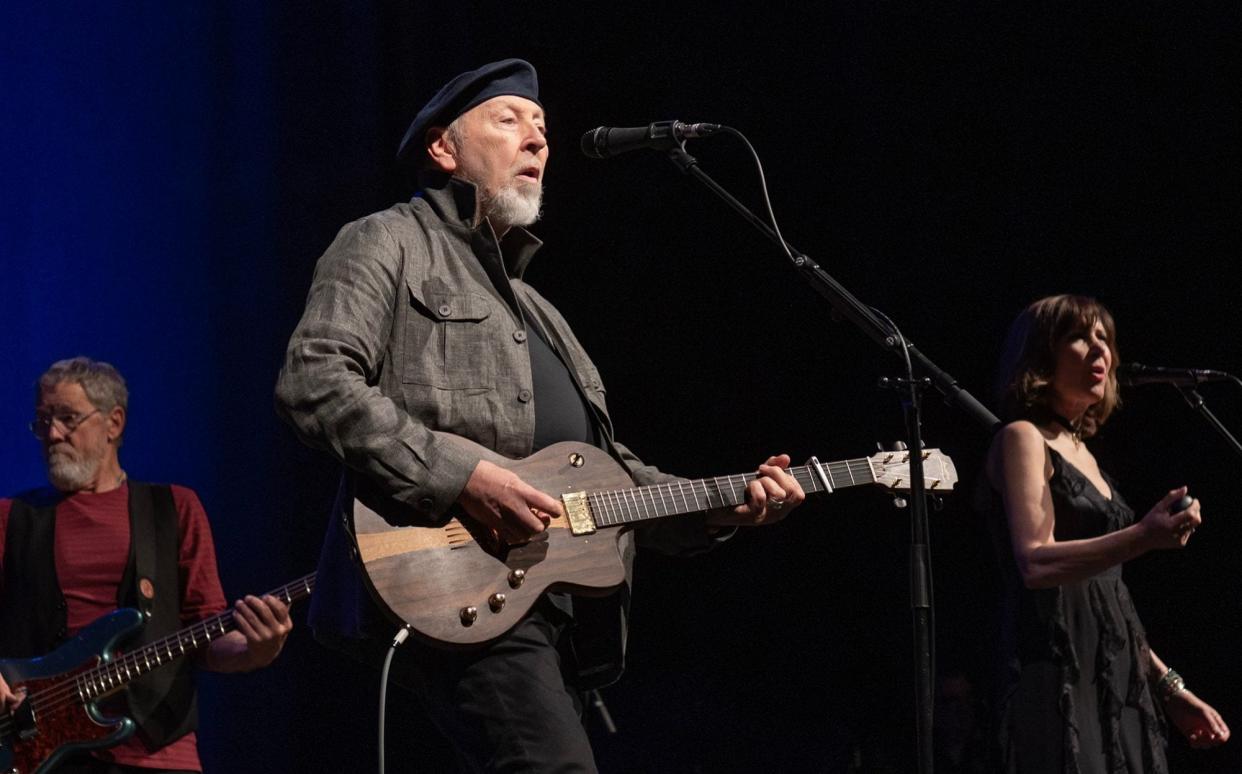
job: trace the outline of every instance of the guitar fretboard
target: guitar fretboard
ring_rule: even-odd
[[[597,527],[616,526],[652,519],[726,507],[733,507],[744,503],[747,484],[757,477],[752,473],[685,481],[679,481],[628,489],[590,492],[587,497]],[[876,476],[868,457],[817,465],[830,485],[826,487],[815,466],[791,466],[788,471],[808,494],[876,483]]]
[[[74,678],[79,699],[84,702],[93,700],[116,690],[132,680],[176,659],[205,647],[213,640],[235,629],[234,613],[232,609],[202,621],[112,661],[83,672]],[[289,604],[310,596],[315,584],[316,573],[312,573],[268,593]]]

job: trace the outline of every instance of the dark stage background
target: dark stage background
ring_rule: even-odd
[[[10,3],[0,10],[1,286],[0,491],[13,492],[43,481],[35,443],[26,433],[33,379],[53,360],[81,353],[115,362],[130,379],[133,410],[122,461],[134,477],[182,482],[200,491],[214,525],[225,589],[232,596],[273,587],[314,568],[336,471],[326,458],[302,447],[272,413],[271,388],[317,258],[342,224],[410,195],[391,158],[410,116],[446,78],[487,60],[522,55],[539,67],[553,150],[541,235],[548,244],[527,277],[563,310],[603,371],[620,437],[654,464],[690,476],[743,471],[774,449],[829,459],[862,455],[900,434],[897,404],[873,386],[898,363],[831,314],[759,237],[655,153],[592,162],[575,150],[583,130],[672,118],[721,122],[743,129],[762,154],[783,231],[865,301],[884,309],[925,352],[983,398],[1005,325],[1029,299],[1064,290],[1098,295],[1115,311],[1123,356],[1144,362],[1242,371],[1237,335],[1242,61],[1239,6],[1139,3],[1107,14],[1066,5],[831,3],[809,12],[772,4],[735,12],[629,7],[621,13],[567,4]],[[704,558],[639,560],[628,676],[605,693],[621,733],[595,739],[605,771],[912,771],[911,641],[906,576],[908,518],[878,491],[851,491],[809,504],[780,526],[743,534]],[[1169,388],[1133,391],[1096,446],[1139,512],[1183,481],[1205,502],[1206,522],[1187,551],[1146,556],[1126,570],[1155,648],[1242,730],[1236,559],[1242,539],[1235,487],[1242,464]],[[213,772],[366,771],[374,768],[376,676],[321,649],[299,625],[279,663],[261,674],[203,678],[203,759]],[[932,520],[939,670],[947,697],[938,715],[940,772],[978,747],[986,703],[994,565],[981,520],[968,507],[986,433],[934,398],[927,403],[925,438],[954,456],[965,481]],[[448,766],[444,747],[407,696],[391,704],[389,771],[441,771]],[[753,205],[759,202],[755,173],[740,144],[723,137],[691,145],[704,167]],[[1197,755],[1172,742],[1176,772],[1242,771],[1242,739],[1221,751]],[[1229,426],[1242,431],[1237,388],[1212,385],[1203,392]]]

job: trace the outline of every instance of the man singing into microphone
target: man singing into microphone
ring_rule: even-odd
[[[508,58],[451,79],[416,115],[397,157],[418,170],[419,196],[345,226],[317,265],[304,315],[292,336],[276,390],[278,409],[306,443],[327,450],[348,469],[325,544],[310,621],[320,640],[377,663],[399,624],[371,603],[350,554],[349,507],[355,490],[379,491],[414,525],[441,525],[451,510],[514,545],[532,539],[562,510],[558,501],[453,440],[462,437],[509,458],[522,458],[558,441],[578,441],[605,449],[643,486],[670,479],[615,441],[598,372],[560,314],[521,278],[540,242],[524,228],[537,220],[549,151],[535,70],[525,61]],[[580,718],[581,690],[616,679],[621,671],[628,590],[600,601],[547,594],[513,630],[483,649],[449,653],[415,641],[402,646],[393,668],[394,681],[416,690],[437,726],[449,737],[464,771],[595,771],[595,764]],[[671,554],[707,550],[736,526],[776,522],[802,501],[804,492],[786,470],[788,456],[768,457],[748,486],[745,505],[652,524],[620,539],[629,572],[635,542]]]

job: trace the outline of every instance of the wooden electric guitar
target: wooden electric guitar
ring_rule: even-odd
[[[440,527],[404,526],[397,506],[364,498],[353,502],[353,524],[359,556],[372,591],[396,618],[405,622],[423,639],[447,647],[476,646],[499,637],[516,624],[547,589],[597,596],[607,594],[625,582],[625,569],[618,545],[621,531],[614,529],[656,519],[741,504],[754,473],[636,487],[626,470],[601,449],[579,443],[557,443],[523,460],[509,460],[471,443],[472,451],[509,470],[531,485],[561,500],[564,512],[547,530],[525,545],[506,546],[471,519],[453,517]],[[886,452],[863,458],[827,463],[815,461],[788,469],[808,495],[870,484],[904,492],[909,486],[908,452]],[[935,450],[924,451],[925,488],[931,492],[951,490],[958,478],[951,459]]]
[[[140,630],[145,622],[138,609],[123,608],[98,619],[52,652],[34,659],[0,660],[0,674],[16,694],[26,693],[22,704],[12,713],[0,707],[0,774],[42,774],[52,769],[63,757],[79,750],[101,749],[117,745],[135,732],[136,724],[128,716],[107,716],[96,702],[123,689],[129,682],[157,668],[195,652],[235,628],[233,610],[199,622],[165,638],[114,658],[113,649],[127,637]],[[313,573],[269,593],[289,604],[310,595],[316,581]]]

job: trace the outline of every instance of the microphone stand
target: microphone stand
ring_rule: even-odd
[[[905,401],[910,473],[911,550],[910,575],[914,636],[916,727],[916,747],[920,774],[933,774],[932,722],[934,701],[931,624],[932,618],[931,569],[928,548],[928,529],[920,422],[919,386],[912,374],[914,361],[929,376],[932,384],[942,393],[947,404],[956,406],[991,432],[999,428],[1000,420],[903,337],[806,255],[784,242],[775,231],[699,168],[698,162],[679,145],[668,150],[668,157],[678,169],[696,179],[724,201],[783,251],[787,248],[794,266],[808,283],[842,315],[886,350],[904,358],[908,369],[909,401]]]
[[[1194,385],[1178,385],[1177,388],[1189,405],[1201,414],[1211,427],[1215,429],[1238,454],[1242,456],[1242,445],[1221,422],[1207,406],[1203,398]]]

